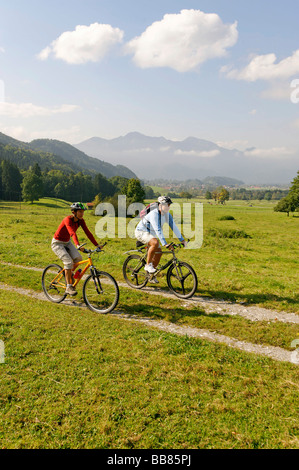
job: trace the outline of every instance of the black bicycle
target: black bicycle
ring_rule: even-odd
[[[161,253],[172,254],[172,258],[168,262],[161,266],[158,266],[156,272],[153,274],[149,274],[144,268],[146,264],[147,256],[146,246],[140,242],[136,241],[136,250],[130,250],[125,254],[129,254],[123,265],[123,275],[125,280],[129,286],[136,289],[140,289],[146,286],[149,281],[160,273],[168,268],[167,275],[167,284],[171,292],[175,294],[177,297],[186,299],[192,297],[196,291],[198,283],[197,276],[193,268],[186,262],[179,261],[174,251],[184,245],[171,243],[172,249]]]
[[[97,269],[94,265],[91,258],[92,254],[104,251],[98,248],[94,250],[85,250],[85,253],[88,253],[88,258],[79,262],[74,265],[74,271],[80,266],[84,269],[77,275],[73,276],[73,287],[77,285],[89,269],[90,273],[85,280],[83,287],[83,297],[86,304],[89,309],[95,312],[105,314],[111,312],[117,305],[119,298],[119,290],[118,285],[114,278],[108,273]],[[60,266],[56,264],[49,264],[44,270],[42,276],[42,287],[45,294],[49,300],[56,303],[60,303],[66,298],[67,294],[65,293],[66,287],[65,270]],[[84,242],[79,248],[85,245]]]

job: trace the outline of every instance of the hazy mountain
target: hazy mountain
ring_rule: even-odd
[[[91,157],[69,144],[61,141],[49,139],[39,139],[33,141],[29,144],[32,149],[53,153],[53,154],[61,156],[65,160],[81,167],[82,170],[86,169],[101,173],[108,178],[115,176],[122,176],[128,178],[134,178],[136,177],[135,173],[125,166],[118,164],[114,165],[100,159]]]
[[[91,157],[69,144],[61,141],[49,139],[40,139],[27,143],[18,140],[8,136],[0,132],[0,144],[6,145],[27,151],[26,156],[26,162],[30,156],[30,151],[35,152],[31,154],[32,160],[31,164],[38,162],[43,170],[47,165],[47,159],[49,168],[59,168],[64,170],[77,172],[81,170],[88,173],[93,172],[101,173],[108,178],[115,176],[122,176],[128,178],[136,178],[135,173],[125,166],[120,164],[115,165],[99,159],[99,157],[95,158]]]
[[[154,179],[159,178],[185,180],[197,178],[201,180],[209,176],[223,176],[238,179],[250,184],[282,184],[289,183],[297,173],[299,166],[299,158],[285,157],[281,159],[259,158],[246,155],[243,151],[225,149],[210,141],[190,137],[182,141],[174,141],[159,137],[151,137],[135,132],[110,140],[94,137],[74,146],[90,156],[103,159],[113,164],[122,163],[128,166],[142,179]]]

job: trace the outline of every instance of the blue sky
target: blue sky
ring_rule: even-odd
[[[38,138],[53,138],[75,144],[93,136],[112,138],[134,131],[153,136],[163,136],[170,139],[182,140],[190,136],[210,140],[228,148],[248,149],[254,148],[255,156],[285,158],[299,155],[299,101],[299,51],[299,35],[298,28],[299,4],[298,0],[272,1],[220,0],[216,1],[142,0],[58,0],[50,1],[22,0],[0,1],[0,131],[21,140],[28,141]]]

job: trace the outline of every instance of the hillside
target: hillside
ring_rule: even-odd
[[[21,170],[26,170],[37,162],[43,172],[45,170],[59,170],[68,173],[72,172],[77,173],[81,171],[81,168],[76,165],[71,164],[60,157],[49,153],[43,152],[39,152],[32,150],[28,148],[23,148],[10,145],[5,145],[0,142],[0,160],[7,160],[14,164]]]
[[[46,168],[51,169],[58,169],[68,172],[72,171],[77,172],[82,171],[86,174],[96,173],[100,173],[109,178],[115,176],[120,176],[128,178],[132,178],[136,177],[135,173],[123,165],[115,165],[89,156],[71,145],[61,141],[46,139],[40,139],[27,143],[15,139],[0,132],[0,158],[10,160],[22,169],[27,169],[31,165],[35,163],[39,164],[42,170]]]
[[[29,143],[30,147],[37,151],[47,152],[56,155],[58,155],[73,165],[74,164],[84,170],[94,171],[98,173],[101,173],[108,178],[115,176],[122,176],[128,178],[133,178],[137,176],[128,168],[122,165],[113,165],[98,158],[91,157],[69,144],[61,141],[49,139],[38,139]]]

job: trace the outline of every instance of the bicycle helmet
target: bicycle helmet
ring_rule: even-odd
[[[87,210],[87,209],[83,203],[79,202],[77,202],[73,203],[70,207],[70,208],[72,211],[81,210]]]
[[[158,197],[158,202],[161,204],[172,204],[172,201],[170,197],[166,196],[162,196]]]

